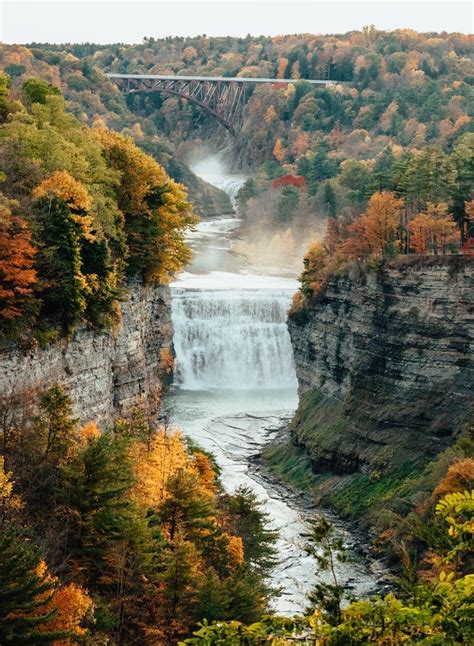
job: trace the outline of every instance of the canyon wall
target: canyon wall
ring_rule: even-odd
[[[379,271],[354,268],[342,275],[334,276],[314,299],[288,319],[293,346],[300,393],[300,405],[292,425],[293,440],[302,447],[310,458],[314,472],[345,475],[357,472],[383,474],[408,460],[411,464],[431,458],[452,443],[472,413],[474,384],[473,371],[474,327],[474,263],[472,258],[453,257],[421,260],[400,259]]]
[[[0,396],[17,396],[22,392],[41,390],[56,382],[66,387],[73,400],[75,413],[82,421],[95,420],[102,424],[110,422],[114,416],[126,413],[138,404],[152,407],[161,386],[161,350],[170,347],[172,339],[169,287],[144,286],[136,283],[129,286],[128,300],[121,304],[122,320],[117,330],[108,332],[99,332],[84,328],[77,331],[71,340],[24,352],[16,348],[4,349],[0,354]]]

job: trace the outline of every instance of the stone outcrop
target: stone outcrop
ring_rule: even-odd
[[[122,319],[117,331],[99,332],[84,328],[77,331],[71,340],[65,340],[42,349],[31,350],[25,353],[14,347],[0,352],[0,396],[18,395],[22,392],[41,390],[55,382],[65,386],[73,399],[75,413],[82,421],[95,420],[101,423],[108,423],[116,416],[127,412],[137,405],[153,406],[153,399],[161,387],[161,351],[172,344],[172,332],[169,289],[165,287],[156,287],[134,284],[129,287],[128,300],[121,304]]]
[[[382,270],[353,270],[332,278],[313,300],[289,318],[289,330],[293,345],[300,395],[300,406],[292,425],[293,437],[309,453],[314,471],[341,474],[380,471],[402,463],[406,460],[427,459],[450,445],[471,414],[474,388],[473,363],[474,335],[474,263],[472,258],[453,257],[418,261],[400,259]]]

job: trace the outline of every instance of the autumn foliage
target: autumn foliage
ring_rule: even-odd
[[[136,146],[131,139],[103,128],[88,129],[68,112],[58,88],[45,81],[31,78],[23,86],[23,103],[8,103],[9,83],[3,83],[4,109],[8,114],[0,126],[0,179],[5,196],[0,200],[0,327],[6,336],[37,335],[42,342],[68,333],[83,322],[103,329],[116,322],[118,301],[124,294],[126,276],[134,276],[144,281],[165,283],[189,260],[190,252],[184,241],[184,231],[195,222],[184,188],[169,178],[162,166]]]
[[[34,288],[38,280],[34,265],[35,249],[31,240],[31,234],[27,222],[22,218],[13,215],[11,209],[15,207],[14,203],[6,199],[0,194],[0,319],[6,322],[20,318],[26,318],[33,313],[32,309]]]
[[[0,425],[0,439],[4,455],[0,457],[0,580],[8,586],[0,586],[0,642],[13,633],[23,643],[50,643],[61,646],[92,640],[128,643],[173,644],[190,634],[201,619],[237,618],[255,620],[265,612],[272,591],[265,581],[272,559],[275,534],[265,528],[267,517],[250,491],[240,488],[232,495],[223,492],[212,457],[195,446],[189,446],[180,432],[150,425],[146,417],[135,412],[130,418],[116,421],[113,429],[102,431],[92,422],[80,427],[72,415],[71,400],[60,386],[54,385],[36,401],[37,416],[12,418],[7,429]]]

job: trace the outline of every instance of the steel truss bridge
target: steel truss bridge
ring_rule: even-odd
[[[270,84],[277,87],[283,87],[298,82],[294,79],[280,79],[258,78],[188,76],[143,75],[139,74],[107,74],[107,77],[116,82],[121,90],[126,94],[141,92],[158,92],[179,97],[198,105],[212,115],[233,135],[241,125],[243,118],[243,111],[248,95],[247,89],[258,84]],[[323,86],[333,84],[332,80],[311,80],[301,79],[308,83],[314,85]]]

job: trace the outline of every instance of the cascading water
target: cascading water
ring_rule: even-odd
[[[291,345],[285,321],[290,296],[287,290],[191,290],[175,288],[173,299],[174,344],[177,361],[175,383],[184,389],[203,389],[222,388],[235,389],[274,388],[286,388],[297,387]]]
[[[237,261],[230,251],[229,233],[240,221],[236,218],[218,218],[201,222],[189,237],[195,256],[190,269],[173,286],[172,312],[174,329],[174,345],[176,357],[175,384],[185,390],[226,389],[241,390],[287,388],[297,389],[291,344],[286,324],[286,313],[293,293],[298,285],[293,280],[246,275],[239,265],[237,273],[221,272]],[[193,168],[201,177],[225,191],[235,205],[236,196],[246,177],[222,173],[223,151],[199,163]],[[196,286],[196,275],[202,278]]]

